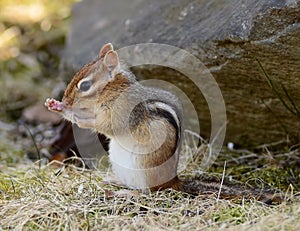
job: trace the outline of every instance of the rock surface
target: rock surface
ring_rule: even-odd
[[[147,42],[169,44],[186,50],[200,59],[211,72],[220,86],[226,105],[228,122],[226,140],[235,143],[245,146],[251,146],[291,138],[293,143],[298,143],[300,135],[300,117],[288,111],[271,88],[256,59],[258,59],[285,101],[295,111],[283,89],[283,85],[294,103],[300,108],[300,76],[299,72],[300,58],[300,0],[263,0],[255,2],[251,0],[189,0],[185,1],[171,0],[157,1],[136,0],[108,1],[90,0],[80,2],[74,6],[70,32],[64,56],[63,69],[68,71],[64,76],[64,80],[70,80],[72,72],[97,56],[100,47],[107,42],[112,42],[117,49],[130,45]],[[183,89],[192,100],[199,113],[201,133],[204,137],[209,137],[210,129],[210,114],[203,98],[196,88],[187,82]],[[165,68],[157,67],[148,68],[142,67],[134,69],[139,78],[149,78],[173,75],[179,78],[173,82],[181,82],[183,77]]]

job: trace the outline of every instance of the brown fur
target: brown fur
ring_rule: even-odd
[[[109,44],[105,44],[101,49],[99,53],[99,57],[102,58],[106,55],[106,53],[114,49],[113,48],[113,47],[111,43],[107,43]]]
[[[142,155],[142,159],[141,157],[139,161],[141,168],[149,168],[161,165],[174,155],[174,154],[176,150],[177,137],[175,136],[175,132],[173,127],[172,126],[168,124],[168,122],[164,120],[164,122],[167,127],[167,132],[169,136],[167,138],[160,148],[153,152],[146,155]],[[150,139],[150,133],[148,127],[149,126],[141,125],[135,128],[135,131],[133,131],[133,135],[136,139],[141,141],[142,137],[144,142],[145,142]]]
[[[94,70],[93,65],[100,59],[97,59],[83,66],[75,75],[72,80],[68,85],[64,93],[64,95],[63,100],[67,107],[68,106],[72,106],[74,101],[75,97],[76,90],[75,89],[77,86],[78,82],[84,78]]]
[[[283,198],[279,193],[273,192],[269,190],[258,190],[260,189],[246,187],[236,182],[231,183],[226,181],[221,185],[221,180],[216,178],[202,176],[199,180],[199,178],[179,180],[181,182],[177,184],[179,186],[178,190],[181,191],[196,195],[202,194],[214,194],[217,196],[220,190],[220,198],[223,199],[233,199],[235,200],[245,198],[254,198],[267,204],[278,203],[282,202]],[[220,189],[221,187],[221,192]]]
[[[174,190],[180,191],[182,183],[182,182],[178,177],[177,175],[176,177],[165,183],[151,188],[151,191],[163,190],[169,188],[176,189]]]
[[[87,127],[94,129],[110,138],[115,135],[112,129],[112,113],[116,113],[122,120],[122,114],[130,104],[129,100],[119,107],[117,112],[113,112],[113,106],[117,98],[131,86],[136,83],[135,79],[131,73],[119,67],[119,61],[116,52],[112,50],[111,44],[107,44],[101,50],[98,58],[94,61],[86,65],[79,71],[75,75],[65,91],[63,101],[64,105],[71,111],[75,108],[76,112],[94,108],[98,109],[96,117],[91,119],[91,123],[86,123]],[[152,95],[157,95],[162,97],[161,101],[172,108],[176,108],[175,112],[180,122],[178,129],[163,115],[158,113],[153,116],[147,108],[147,102],[143,103],[134,110],[130,118],[130,129],[133,136],[138,143],[143,147],[150,147],[149,140],[151,140],[151,135],[156,135],[150,133],[149,126],[152,121],[157,120],[163,123],[164,127],[156,129],[158,132],[165,127],[167,136],[162,145],[156,150],[146,155],[140,155],[134,156],[139,164],[140,169],[149,169],[161,166],[166,162],[169,161],[166,168],[159,168],[159,172],[155,171],[150,171],[146,175],[149,185],[154,185],[150,190],[156,190],[168,188],[172,188],[194,194],[218,193],[220,187],[220,183],[193,180],[189,181],[183,181],[178,178],[176,172],[179,152],[181,125],[182,112],[180,108],[177,104],[177,100],[161,90],[156,90]],[[245,190],[235,187],[228,187],[223,184],[221,192],[221,198],[227,198],[249,196],[255,196],[263,200],[271,197],[266,194],[259,194],[254,190]],[[84,78],[95,72],[97,75],[94,81],[98,81],[91,93],[75,95],[78,93],[77,84]],[[160,176],[170,176],[168,181],[158,185],[154,182],[160,182]],[[116,127],[121,131],[124,127],[124,120],[116,121]],[[147,89],[137,85],[140,91],[147,90],[151,91],[154,89]],[[76,97],[81,103],[74,102]],[[143,94],[139,95],[140,92],[135,97],[143,96]],[[111,57],[106,60],[108,53]]]
[[[97,103],[100,105],[109,105],[113,103],[113,99],[114,101],[121,93],[125,91],[125,89],[129,87],[130,85],[130,83],[128,79],[122,74],[120,73],[115,76],[114,80],[110,82],[105,86],[101,92],[98,92],[98,95],[102,94],[100,95],[102,96],[97,98]]]

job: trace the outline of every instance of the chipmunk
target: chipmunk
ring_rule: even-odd
[[[164,90],[141,85],[136,79],[132,72],[127,69],[125,65],[121,64],[117,53],[113,48],[112,44],[108,43],[102,47],[97,58],[78,71],[66,88],[61,102],[54,99],[47,99],[45,104],[49,110],[59,113],[66,119],[82,128],[89,128],[110,138],[109,151],[109,156],[114,174],[128,187],[134,189],[146,189],[155,190],[169,188],[190,192],[192,190],[200,192],[218,192],[220,186],[215,183],[205,182],[196,183],[180,180],[177,175],[177,169],[183,130],[183,110],[178,99],[172,94]],[[239,190],[228,189],[224,193],[224,197],[237,194]]]
[[[173,187],[178,184],[177,169],[179,150],[182,134],[182,109],[177,98],[169,92],[158,89],[143,86],[137,82],[134,75],[121,64],[118,57],[111,44],[106,44],[100,51],[98,58],[94,61],[86,65],[75,75],[65,91],[62,102],[50,98],[45,102],[48,109],[62,114],[64,118],[76,124],[82,128],[90,128],[104,135],[110,139],[109,156],[113,171],[118,178],[128,187],[138,189],[151,189]]]

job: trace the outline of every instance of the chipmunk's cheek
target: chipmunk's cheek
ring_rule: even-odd
[[[80,118],[75,115],[74,118],[74,122],[79,126],[77,127],[84,128],[95,128],[95,122],[96,122],[94,118],[90,118],[84,119]]]
[[[95,127],[96,119],[95,113],[88,111],[89,110],[75,109],[73,107],[73,112],[72,110],[73,116],[72,116],[74,123],[75,123],[81,128],[93,128]]]
[[[48,98],[45,103],[45,105],[48,109],[48,110],[60,113],[61,112],[63,111],[63,106],[62,102],[56,100],[52,98]]]

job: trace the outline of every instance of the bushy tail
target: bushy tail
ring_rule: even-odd
[[[242,185],[235,183],[225,183],[221,185],[215,178],[203,179],[196,178],[194,179],[186,179],[182,180],[178,179],[178,182],[171,188],[191,194],[195,195],[208,194],[214,194],[220,198],[225,199],[231,199],[254,198],[258,200],[267,204],[275,204],[283,202],[283,198],[281,194],[271,190],[267,190],[248,188]]]

